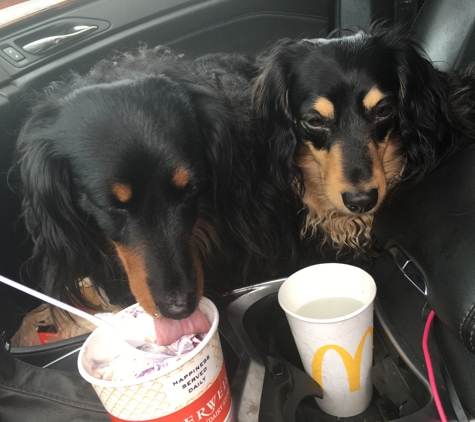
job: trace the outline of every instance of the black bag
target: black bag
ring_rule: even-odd
[[[87,335],[56,343],[52,347],[44,346],[37,348],[15,348],[17,353],[9,353],[0,340],[0,422],[110,422],[110,419],[92,386],[81,377],[78,372],[74,371],[77,353],[72,353],[68,358],[53,366],[58,367],[69,367],[74,370],[53,369],[42,367],[45,362],[54,362],[59,354],[64,356],[80,347]],[[31,363],[38,363],[41,367]]]

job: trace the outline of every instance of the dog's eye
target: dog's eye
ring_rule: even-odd
[[[301,122],[304,128],[308,130],[316,130],[327,129],[327,128],[323,120],[317,117],[314,117],[303,120]]]
[[[198,190],[197,186],[188,184],[188,185],[183,188],[182,190],[182,194],[185,199],[188,199],[193,197],[197,194]]]
[[[383,104],[375,110],[375,115],[374,113],[375,119],[376,121],[386,119],[390,117],[394,114],[395,109],[392,105],[388,104]]]
[[[113,207],[109,207],[108,211],[113,214],[120,217],[124,218],[128,217],[129,213],[128,210],[121,208],[117,208],[119,207],[111,206]]]

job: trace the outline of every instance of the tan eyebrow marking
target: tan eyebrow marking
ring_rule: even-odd
[[[333,104],[328,98],[324,97],[318,97],[318,98],[314,104],[314,108],[318,113],[324,117],[331,119],[335,118],[334,117],[334,106]]]
[[[363,104],[365,108],[369,111],[375,106],[384,98],[384,94],[376,87],[372,87],[369,91],[365,96],[363,100]]]
[[[118,200],[125,203],[126,202],[130,200],[132,196],[132,189],[130,185],[123,183],[115,183],[112,187],[112,192]]]
[[[188,184],[190,176],[189,171],[184,168],[179,168],[175,173],[173,176],[173,182],[177,187],[182,188],[186,186]]]

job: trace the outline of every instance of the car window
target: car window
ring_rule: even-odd
[[[7,26],[12,23],[22,20],[42,12],[46,10],[59,7],[65,4],[74,2],[76,0],[5,0],[0,2],[0,28]]]

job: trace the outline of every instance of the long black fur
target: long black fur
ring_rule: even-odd
[[[126,305],[136,300],[143,302],[149,312],[156,310],[163,315],[174,318],[187,317],[196,307],[201,294],[203,277],[214,288],[223,289],[264,280],[276,272],[284,253],[280,248],[291,236],[279,220],[283,217],[269,209],[269,197],[259,175],[264,169],[251,124],[245,93],[256,70],[249,58],[236,55],[209,55],[192,63],[162,47],[122,55],[99,62],[84,76],[73,74],[64,81],[52,84],[39,96],[18,137],[18,160],[23,188],[23,216],[34,243],[32,262],[41,268],[41,279],[47,292],[67,302],[88,306],[80,294],[79,280],[89,276],[95,287],[103,289],[114,304]],[[139,280],[137,268],[125,268],[114,244],[124,247],[125,255],[133,253],[132,263],[140,263],[153,304],[144,292],[131,296],[128,283],[132,275]],[[115,183],[131,187],[131,197],[121,201],[111,191]],[[173,185],[173,173],[184,168],[190,177],[182,187]]]
[[[339,38],[303,40],[283,39],[261,54],[257,61],[259,72],[252,89],[252,103],[253,115],[269,160],[268,167],[277,190],[282,197],[294,202],[294,207],[300,211],[303,240],[311,241],[319,247],[328,244],[341,256],[345,255],[351,259],[366,254],[371,247],[371,242],[368,238],[374,213],[384,199],[381,194],[377,205],[368,212],[353,214],[347,210],[336,209],[333,215],[342,222],[323,228],[320,216],[313,215],[303,200],[308,182],[297,159],[306,142],[310,142],[317,151],[331,151],[337,133],[341,135],[339,141],[342,149],[366,148],[363,137],[350,142],[344,132],[357,133],[357,124],[370,128],[376,126],[360,113],[358,119],[348,119],[349,124],[338,120],[349,108],[343,101],[362,101],[352,97],[350,92],[378,86],[382,90],[388,88],[387,96],[392,98],[393,114],[386,120],[384,131],[399,142],[396,154],[402,159],[400,173],[386,182],[388,191],[403,181],[407,185],[418,182],[442,161],[458,150],[474,143],[475,137],[475,78],[472,68],[459,72],[440,72],[430,61],[419,46],[412,41],[404,28],[388,27],[385,23],[374,25],[367,34],[363,31]],[[315,99],[320,95],[332,98],[337,109],[337,116],[325,137],[310,133],[302,128],[301,101]],[[345,224],[350,220],[359,222],[359,229],[333,228]],[[368,135],[376,150],[382,140],[372,132]],[[354,155],[352,159],[347,157],[353,166],[365,166],[360,157]],[[359,143],[358,147],[350,146],[349,142]],[[328,198],[318,198],[323,204]]]
[[[53,83],[38,99],[18,138],[18,163],[23,184],[23,216],[35,245],[32,261],[41,267],[41,277],[47,292],[66,301],[87,306],[80,294],[78,281],[89,276],[97,288],[102,288],[114,303],[124,305],[147,297],[131,297],[129,285],[131,271],[126,271],[113,241],[142,257],[147,288],[154,305],[161,314],[179,319],[192,313],[202,292],[202,281],[222,290],[287,274],[303,266],[346,253],[349,260],[362,255],[371,245],[367,238],[375,209],[360,216],[347,212],[332,226],[321,227],[318,219],[313,219],[304,200],[308,182],[298,160],[305,143],[313,142],[316,149],[331,151],[332,145],[328,138],[309,134],[302,129],[298,98],[318,94],[313,84],[326,85],[338,75],[348,82],[356,71],[368,90],[374,83],[382,89],[397,80],[393,91],[385,93],[393,103],[382,127],[355,114],[370,130],[385,131],[397,140],[396,154],[401,158],[400,174],[386,181],[389,190],[401,182],[416,183],[444,159],[474,141],[474,79],[471,71],[440,73],[402,31],[376,26],[368,33],[328,40],[281,40],[255,60],[241,55],[210,55],[191,62],[162,47],[119,56],[97,63],[86,76],[73,74],[63,82]],[[121,201],[110,192],[115,182],[131,185],[132,199]],[[181,187],[172,183],[174,171],[187,169],[189,178]],[[329,68],[315,81],[314,70],[308,63]],[[353,220],[361,221],[355,230],[344,226]],[[330,254],[322,256],[322,247],[329,244]],[[354,158],[352,165],[365,165]],[[380,141],[374,137],[375,151]]]

